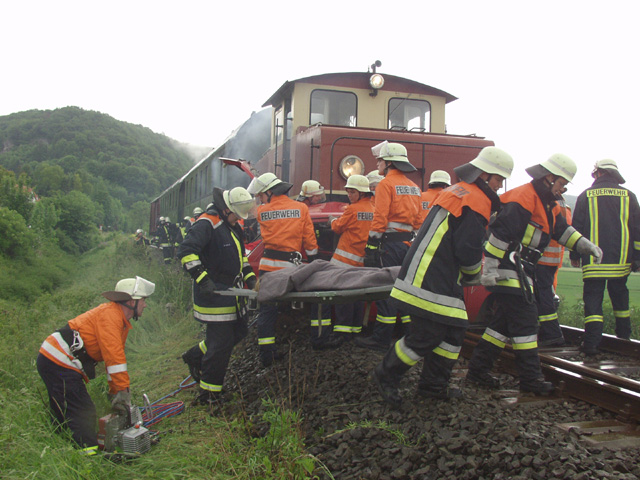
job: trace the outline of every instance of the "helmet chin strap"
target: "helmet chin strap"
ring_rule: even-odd
[[[133,313],[132,318],[137,321],[139,318],[137,311],[137,307],[139,302],[139,299],[135,299],[135,303],[133,307],[124,302],[119,302],[122,306],[132,310]]]

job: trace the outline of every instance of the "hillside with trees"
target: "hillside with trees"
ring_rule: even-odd
[[[33,110],[0,117],[0,224],[0,254],[15,255],[19,237],[27,230],[53,239],[67,252],[83,252],[95,245],[98,226],[115,230],[132,231],[147,224],[149,202],[188,170],[196,159],[190,156],[186,146],[144,127],[116,120],[108,115],[75,107],[68,107],[48,111]],[[7,237],[7,231],[14,234]]]

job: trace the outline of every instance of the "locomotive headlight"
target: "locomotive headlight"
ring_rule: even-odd
[[[377,90],[383,87],[384,83],[384,79],[382,75],[375,73],[377,74],[373,74],[370,78],[370,85],[372,89]]]
[[[341,176],[345,179],[352,175],[356,174],[363,175],[364,173],[364,163],[358,156],[354,155],[347,155],[340,161],[339,168],[339,172]]]

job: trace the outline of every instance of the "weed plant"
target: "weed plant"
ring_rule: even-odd
[[[183,414],[166,418],[152,428],[158,431],[159,444],[140,457],[123,463],[113,463],[101,455],[83,457],[75,447],[67,431],[56,432],[49,419],[47,392],[35,368],[35,361],[40,344],[51,333],[76,316],[106,301],[99,293],[113,289],[119,279],[139,275],[155,283],[157,288],[139,322],[134,322],[127,343],[127,361],[130,375],[133,404],[142,405],[142,394],[146,393],[152,402],[171,394],[177,396],[164,402],[180,400],[188,404],[194,394],[179,387],[188,373],[179,355],[201,338],[201,328],[191,315],[191,281],[177,265],[165,266],[157,249],[134,246],[130,238],[114,235],[104,238],[100,246],[79,257],[59,256],[23,267],[21,276],[14,281],[14,290],[24,293],[0,297],[0,323],[5,339],[0,355],[0,477],[4,479],[121,479],[254,479],[311,478],[315,460],[304,452],[298,413],[272,402],[265,402],[263,419],[253,419],[245,413],[237,417],[212,416],[203,408],[187,408]],[[95,378],[87,387],[101,417],[110,412],[106,376],[102,362]],[[256,438],[252,422],[268,423],[268,434]],[[11,284],[3,273],[3,286]],[[51,286],[37,277],[45,275]],[[48,270],[38,271],[37,265]]]

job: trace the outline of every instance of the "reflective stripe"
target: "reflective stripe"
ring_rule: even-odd
[[[127,365],[126,363],[124,364],[120,364],[108,366],[106,368],[107,373],[110,374],[114,374],[118,373],[127,372]]]
[[[305,252],[307,255],[308,256],[317,255],[318,253],[318,249],[316,248],[317,249],[305,250]]]
[[[79,360],[74,358],[72,359],[66,354],[62,352],[53,345],[52,345],[46,339],[40,347],[45,351],[52,357],[62,364],[76,370],[80,373],[82,373],[82,365]],[[60,341],[56,338],[62,349],[68,350],[67,344],[61,339],[60,334],[57,332],[51,335],[55,338],[56,336],[60,337]],[[62,345],[63,343],[66,347],[66,348]]]
[[[206,343],[203,339],[198,345],[200,350],[204,355],[206,353],[208,349],[207,348]]]
[[[498,238],[492,233],[490,235],[487,243],[490,244],[498,250],[504,252],[508,251],[509,243],[502,240]]]
[[[412,305],[420,309],[428,311],[445,316],[467,320],[468,319],[465,306],[464,301],[458,298],[441,295],[415,287],[400,279],[397,279],[391,292],[390,296],[410,305]]]
[[[500,259],[504,258],[506,252],[496,248],[495,246],[488,242],[485,246],[485,250],[486,252],[491,254],[491,255]]]
[[[336,265],[353,267],[354,265],[350,263],[345,262],[338,258],[334,255],[329,262]],[[363,261],[361,261],[358,266],[363,266]]]
[[[406,315],[401,317],[401,321],[403,324],[412,322],[410,316]]]
[[[394,348],[395,353],[400,360],[407,365],[412,366],[416,364],[416,363],[423,358],[407,346],[404,340],[405,337],[403,337],[395,343]]]
[[[326,326],[330,326],[331,324],[331,319],[324,319],[320,320],[316,319],[311,319],[310,323],[311,327]]]
[[[404,231],[412,232],[413,230],[413,226],[411,225],[398,222],[388,222],[387,224],[387,228],[386,232],[393,232],[401,230]]]
[[[476,264],[471,266],[460,266],[460,271],[465,274],[470,275],[475,275],[480,272],[482,264],[482,260]]]
[[[182,265],[189,269],[196,265],[201,264],[200,260],[198,255],[194,254],[188,254],[190,255],[185,255],[181,260]]]
[[[359,256],[341,249],[336,249],[334,253],[351,260],[362,263],[364,261],[364,257],[363,256]]]
[[[95,446],[87,447],[80,450],[80,454],[86,456],[92,456],[97,454],[98,452],[98,445]]]
[[[504,348],[509,338],[492,329],[486,328],[484,333],[481,338],[499,347],[500,348]]]
[[[441,356],[451,360],[457,360],[459,356],[461,350],[461,346],[455,346],[443,341],[440,345],[433,350],[433,354],[434,353]]]
[[[222,385],[209,384],[201,380],[200,383],[200,388],[207,391],[214,392],[221,392],[222,390]]]
[[[396,316],[390,317],[385,317],[381,315],[378,314],[376,317],[376,321],[377,321],[384,324],[395,324],[396,320]]]
[[[526,336],[518,337],[513,337],[512,340],[513,340],[512,347],[515,350],[524,350],[533,349],[537,348],[537,334],[535,335]]]
[[[260,345],[264,345],[275,344],[275,337],[266,337],[264,338],[258,338],[258,344]]]
[[[538,318],[539,322],[551,321],[559,319],[557,313],[551,313],[553,314],[543,315],[539,315]]]
[[[194,317],[199,320],[206,322],[227,321],[237,321],[236,306],[214,307],[202,307],[194,304]]]
[[[585,325],[586,323],[597,322],[603,322],[603,316],[601,315],[592,315],[585,317]]]
[[[295,264],[291,262],[280,260],[275,260],[262,257],[259,264],[259,268],[261,269],[265,266],[272,267],[279,269],[295,266]]]
[[[630,317],[630,310],[619,311],[617,310],[613,310],[614,316],[620,318],[625,318]]]
[[[202,280],[207,274],[206,270],[205,272],[203,272],[195,279],[196,283],[200,283]]]

